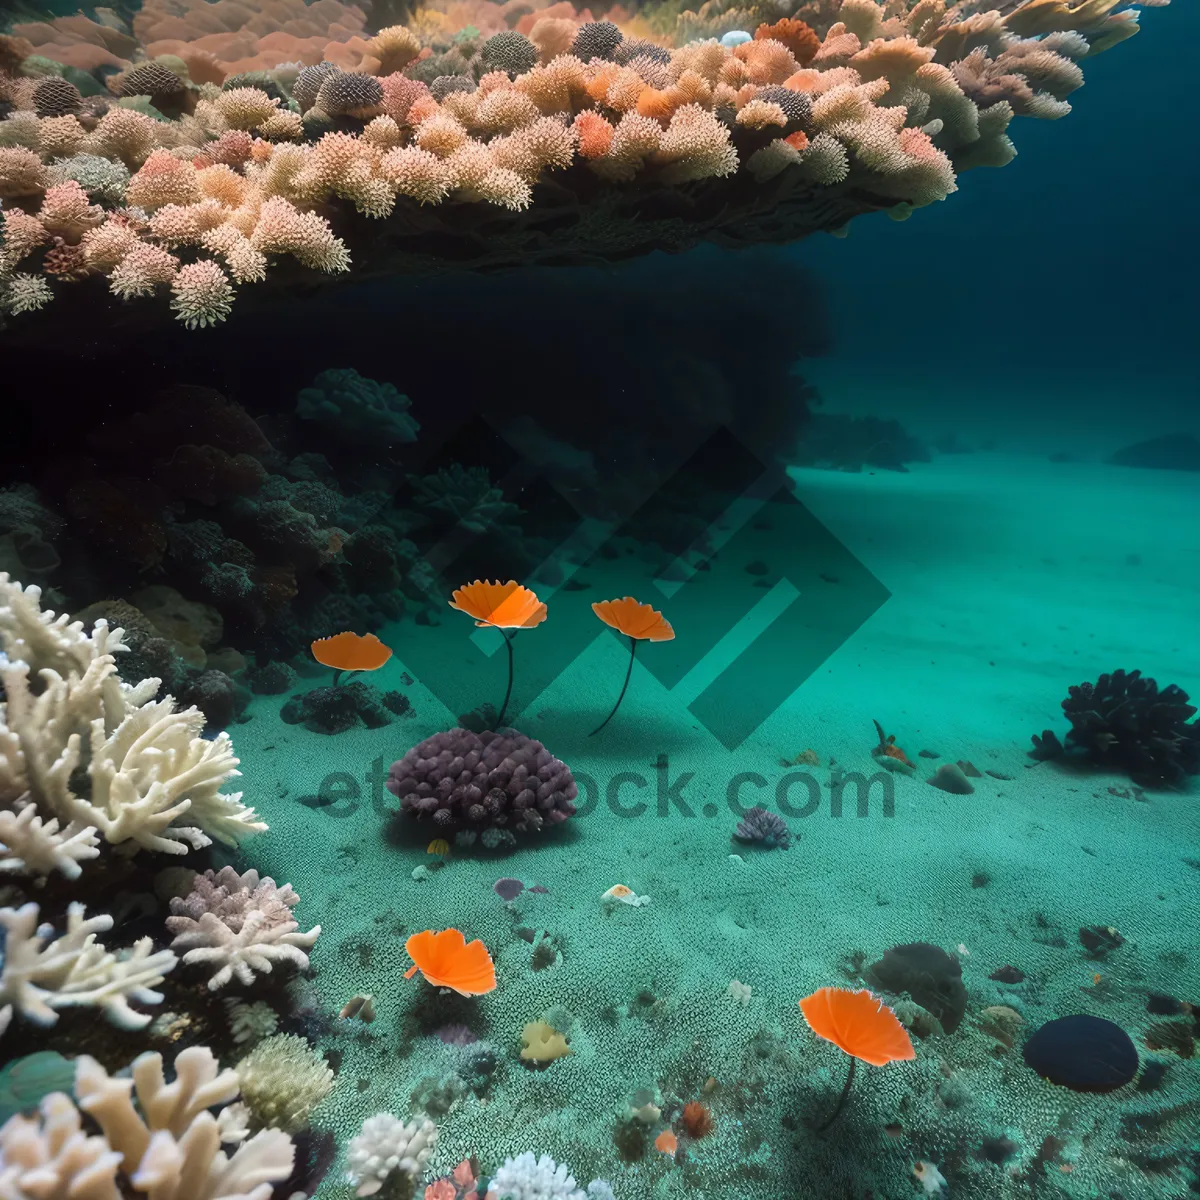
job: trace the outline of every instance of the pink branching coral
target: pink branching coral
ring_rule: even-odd
[[[209,870],[195,878],[190,895],[171,900],[172,915],[166,922],[169,931],[175,935],[171,948],[183,952],[183,965],[199,964],[216,968],[207,983],[210,990],[218,990],[235,979],[244,986],[252,985],[255,975],[271,973],[277,963],[290,963],[302,971],[309,967],[308,953],[320,932],[320,925],[303,934],[291,911],[300,899],[290,885],[278,887],[270,877],[262,878],[253,869],[240,876],[231,866],[216,872]]]
[[[343,221],[360,257],[395,255],[403,263],[435,257],[457,239],[464,257],[598,257],[709,238],[750,211],[774,219],[751,222],[774,237],[840,230],[857,214],[884,208],[899,216],[952,194],[963,169],[1003,165],[1016,154],[1008,130],[1013,116],[1060,118],[1083,79],[1082,62],[1137,31],[1131,0],[995,0],[995,9],[933,0],[812,0],[794,17],[759,23],[757,9],[704,4],[678,15],[675,46],[646,39],[647,24],[616,9],[600,20],[563,2],[514,8],[471,0],[435,0],[407,22],[365,37],[361,13],[334,0],[271,0],[285,25],[266,35],[239,0],[147,0],[132,26],[144,43],[84,18],[30,24],[40,51],[69,58],[172,78],[180,58],[187,70],[176,119],[164,120],[69,90],[57,76],[9,70],[0,81],[0,98],[14,110],[0,125],[0,194],[11,226],[0,254],[0,286],[22,263],[21,307],[39,307],[49,294],[42,276],[61,284],[100,274],[122,300],[168,288],[176,317],[194,329],[226,319],[237,288],[270,280],[273,262],[284,254],[313,270],[337,275],[351,268]],[[112,161],[101,206],[62,170],[82,154]],[[643,193],[682,191],[671,218],[646,220]],[[482,53],[455,36],[466,23],[502,38]],[[596,205],[604,219],[560,221],[566,208]],[[270,69],[263,89],[226,75]],[[753,38],[729,49],[720,38],[741,25]]]

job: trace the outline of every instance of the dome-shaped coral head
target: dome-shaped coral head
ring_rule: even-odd
[[[533,591],[511,580],[506,583],[476,580],[454,591],[450,606],[474,618],[478,626],[505,629],[534,627],[546,619],[547,607]]]
[[[599,619],[622,634],[638,640],[661,641],[672,640],[675,636],[673,628],[663,615],[649,604],[639,602],[628,596],[620,599],[592,603],[593,610]]]
[[[468,944],[462,932],[453,928],[438,932],[427,930],[413,935],[405,942],[405,948],[415,964],[404,974],[406,979],[413,977],[418,970],[430,984],[452,990],[463,996],[476,996],[495,990],[496,980],[493,962],[483,942],[477,939]]]
[[[850,1056],[876,1066],[883,1066],[893,1061],[909,1061],[916,1057],[909,1035],[894,1013],[881,1000],[866,989],[855,991],[832,987],[825,987],[798,1002],[803,1014],[811,1029],[820,1037],[832,1042]]]
[[[333,636],[312,641],[311,650],[317,662],[340,672],[374,671],[386,665],[393,652],[373,634],[360,635],[347,631]]]

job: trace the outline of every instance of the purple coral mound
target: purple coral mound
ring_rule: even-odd
[[[789,849],[791,841],[791,834],[787,825],[778,815],[760,807],[754,807],[747,812],[736,828],[734,836],[740,841],[758,843],[769,848]]]
[[[431,821],[441,831],[482,830],[498,826],[521,832],[538,832],[546,825],[559,824],[574,814],[577,787],[569,768],[538,741],[519,733],[473,732],[459,727],[427,738],[392,765],[386,787],[401,800],[401,814]]]

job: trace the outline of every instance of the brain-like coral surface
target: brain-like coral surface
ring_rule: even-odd
[[[499,826],[522,832],[536,832],[566,820],[575,813],[576,785],[570,769],[540,742],[514,731],[474,733],[460,727],[430,737],[406,753],[390,770],[386,787],[401,800],[401,816],[429,820],[437,831],[484,830]]]

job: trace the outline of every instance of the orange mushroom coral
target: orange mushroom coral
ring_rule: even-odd
[[[448,988],[464,996],[475,996],[493,991],[496,986],[494,964],[483,942],[477,939],[467,944],[463,932],[453,928],[437,932],[428,930],[409,936],[404,947],[415,963],[405,974],[405,978],[410,980],[418,971],[434,986]]]
[[[360,635],[347,631],[330,637],[316,640],[311,643],[311,650],[317,662],[334,669],[334,687],[343,673],[376,670],[387,664],[393,652],[373,634]]]
[[[474,618],[478,627],[490,627],[499,629],[504,637],[508,658],[508,683],[506,693],[495,722],[498,729],[502,724],[511,695],[513,679],[513,661],[512,638],[505,630],[534,627],[546,619],[547,607],[533,591],[511,580],[506,583],[477,580],[454,591],[449,603],[451,607]]]
[[[477,580],[454,591],[450,606],[475,618],[477,626],[505,629],[534,627],[546,619],[547,607],[533,591],[512,580],[504,583]]]
[[[589,736],[598,733],[614,716],[622,701],[630,681],[638,641],[661,641],[672,640],[675,636],[673,628],[661,613],[648,604],[640,603],[630,596],[619,599],[593,603],[592,608],[598,618],[611,627],[630,638],[630,658],[624,683],[615,705],[603,722],[593,730]]]
[[[841,1113],[853,1083],[857,1061],[861,1060],[875,1066],[883,1066],[894,1061],[908,1061],[916,1058],[910,1037],[892,1010],[867,989],[855,991],[825,986],[799,1002],[802,1013],[813,1032],[823,1039],[831,1041],[851,1057],[849,1074],[839,1099],[831,1115],[815,1132],[823,1132],[830,1127]]]

